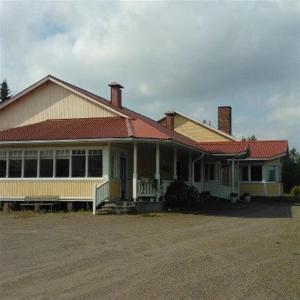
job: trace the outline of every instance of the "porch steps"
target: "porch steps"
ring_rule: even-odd
[[[99,209],[97,209],[96,214],[126,214],[135,213],[136,211],[135,203],[132,201],[107,201],[109,202],[105,202],[103,206]]]

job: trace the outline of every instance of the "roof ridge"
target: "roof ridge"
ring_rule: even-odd
[[[108,120],[116,119],[118,120],[127,119],[123,117],[119,117],[115,116],[116,117],[87,117],[71,118],[64,118],[52,119],[48,119],[44,121],[59,121],[76,120],[97,120],[101,119],[105,120],[110,119]],[[37,124],[38,123],[33,123],[33,124]],[[41,122],[37,122],[39,123]]]

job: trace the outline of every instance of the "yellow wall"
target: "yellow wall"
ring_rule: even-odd
[[[177,114],[176,113],[174,123],[175,131],[176,131],[198,142],[205,142],[226,141],[230,141],[230,139],[216,132],[198,124],[189,119]]]
[[[10,128],[40,122],[48,119],[71,118],[96,117],[106,117],[117,116],[114,113],[91,102],[86,100],[83,98],[52,82],[48,82],[7,107],[0,111],[0,129]]]
[[[60,180],[51,179],[47,180],[0,180],[0,198],[13,197],[40,196],[51,196],[70,197],[79,198],[84,197],[93,199],[94,193],[95,184],[98,184],[102,181],[96,180]]]
[[[240,191],[241,195],[244,193],[248,192],[249,193],[252,195],[263,196],[265,196],[265,192],[264,184],[262,183],[241,183],[240,186]],[[267,195],[266,196],[277,196],[281,195],[283,190],[282,185],[282,183],[276,183],[278,182],[274,183],[266,183],[266,191]]]

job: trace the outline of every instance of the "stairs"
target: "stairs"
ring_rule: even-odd
[[[109,202],[104,202],[104,203],[101,208],[100,208],[96,210],[96,214],[131,214],[136,212],[136,210],[135,203],[132,201],[107,201]]]

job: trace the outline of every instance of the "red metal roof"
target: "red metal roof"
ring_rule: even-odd
[[[213,154],[227,154],[238,155],[245,152],[248,152],[248,159],[270,159],[281,156],[286,154],[288,150],[288,141],[282,140],[276,140],[278,141],[270,140],[264,140],[260,141],[243,141],[237,142],[233,141],[223,142],[215,142],[197,143],[201,148],[206,151]]]

